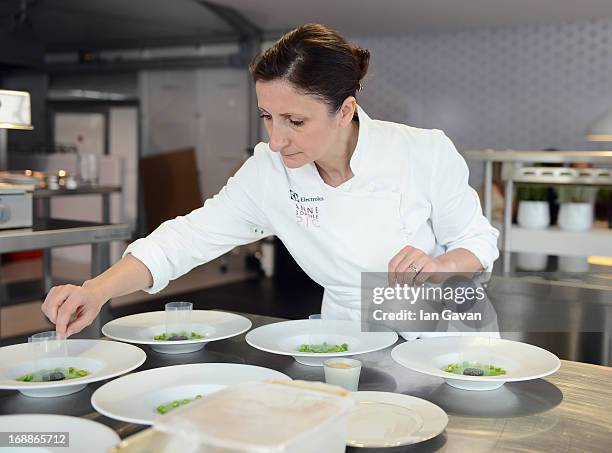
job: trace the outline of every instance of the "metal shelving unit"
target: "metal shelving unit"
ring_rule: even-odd
[[[564,167],[533,167],[533,163],[556,163],[560,164],[581,163],[612,165],[612,151],[560,151],[470,150],[462,153],[467,160],[483,161],[485,169],[484,194],[484,214],[492,222],[492,207],[493,163],[504,163],[512,167],[505,180],[504,213],[502,228],[503,272],[510,271],[510,254],[514,251],[527,251],[512,247],[513,241],[527,241],[531,244],[537,244],[540,248],[541,253],[551,253],[556,246],[560,253],[570,253],[574,250],[569,244],[575,243],[583,255],[590,250],[597,250],[598,254],[612,254],[612,230],[599,229],[581,233],[567,232],[554,228],[543,230],[529,230],[512,226],[512,202],[515,183],[558,185],[562,184],[612,187],[612,169],[604,168],[587,168],[583,169]],[[584,246],[585,242],[589,244],[588,251]],[[560,244],[565,244],[560,249]]]

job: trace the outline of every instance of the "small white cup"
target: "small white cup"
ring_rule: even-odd
[[[325,381],[327,384],[339,386],[351,391],[358,391],[358,386],[362,364],[359,360],[348,358],[342,358],[338,357],[329,359],[323,362],[324,366]]]

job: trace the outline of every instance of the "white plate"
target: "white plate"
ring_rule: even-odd
[[[283,373],[267,368],[249,365],[218,363],[204,363],[172,366],[153,369],[131,374],[107,383],[95,391],[91,399],[92,406],[99,412],[107,417],[132,423],[152,425],[156,417],[160,416],[156,410],[157,406],[179,399],[192,398],[199,394],[206,395],[231,385],[252,381],[261,381],[271,379],[292,379]]]
[[[454,387],[466,390],[491,390],[501,387],[505,382],[522,381],[540,378],[556,372],[560,366],[560,361],[554,354],[541,348],[529,344],[502,339],[483,337],[442,337],[421,339],[399,345],[392,350],[391,356],[398,363],[413,370],[430,375],[444,378],[448,384]],[[490,363],[506,370],[506,374],[499,376],[470,376],[453,374],[441,370],[451,363],[457,363],[463,361],[472,361],[484,363]]]
[[[67,354],[63,357],[46,359],[42,364],[36,362],[32,344],[24,343],[0,348],[0,390],[17,390],[26,396],[37,397],[51,397],[67,395],[81,390],[89,383],[105,380],[131,371],[140,366],[146,359],[146,354],[138,347],[113,341],[77,339],[67,339],[66,344]],[[17,377],[30,373],[38,366],[42,368],[71,367],[87,370],[90,374],[82,378],[51,382],[24,382],[16,381]]]
[[[192,310],[192,331],[201,334],[205,334],[205,338],[201,339],[177,341],[158,341],[153,339],[154,335],[159,335],[165,331],[165,311],[161,311],[142,313],[119,318],[109,322],[102,329],[102,333],[109,338],[129,343],[150,345],[152,349],[158,352],[173,354],[193,352],[202,349],[207,342],[225,339],[244,333],[251,328],[252,324],[250,320],[242,316],[227,312],[208,310]]]
[[[264,325],[253,330],[246,335],[246,342],[257,349],[276,354],[293,356],[300,363],[313,366],[322,366],[323,361],[331,357],[351,356],[381,350],[395,343],[398,338],[397,333],[390,330],[386,332],[363,332],[359,321],[336,320],[305,319],[300,320],[287,321]],[[320,344],[324,342],[335,344],[348,343],[349,351],[334,353],[303,353],[298,351],[300,344]]]
[[[387,392],[366,391],[354,392],[351,396],[356,402],[356,407],[349,419],[348,425],[347,446],[374,448],[391,447],[414,444],[428,440],[443,432],[448,423],[448,418],[445,412],[435,404],[422,399],[407,395]]]
[[[0,425],[3,432],[69,432],[69,447],[22,447],[18,448],[8,447],[0,448],[0,453],[35,453],[84,453],[105,453],[120,442],[120,437],[110,428],[100,423],[83,418],[59,415],[41,414],[26,414],[22,415],[8,415],[0,416]]]

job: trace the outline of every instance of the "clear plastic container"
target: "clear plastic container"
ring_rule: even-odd
[[[64,376],[67,372],[66,367],[57,368],[57,360],[67,357],[67,339],[58,335],[55,331],[45,331],[33,335],[28,338],[28,347],[31,360],[29,373],[32,374],[31,380],[36,381],[50,380],[42,377],[56,371],[61,372]]]
[[[343,389],[325,384],[300,381],[277,382],[247,383],[229,387],[176,410],[157,419],[154,428],[167,434],[168,441],[163,451],[167,453],[320,453],[345,453],[348,417],[354,405],[353,401]]]
[[[193,304],[189,302],[171,302],[165,304],[166,334],[169,340],[189,340],[190,338],[192,326],[192,316]]]

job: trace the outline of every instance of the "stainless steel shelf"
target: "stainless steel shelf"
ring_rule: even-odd
[[[126,240],[131,237],[130,224],[104,224],[69,220],[53,219],[36,219],[33,228],[24,228],[0,231],[0,253],[4,253],[75,245],[86,244],[98,244],[118,240]]]
[[[583,151],[579,150],[565,151],[519,150],[487,150],[467,150],[462,153],[466,160],[475,160],[484,162],[484,214],[491,222],[492,218],[493,174],[493,165],[497,162],[506,163],[514,167],[505,181],[504,200],[504,216],[502,232],[502,249],[504,253],[503,266],[505,273],[510,269],[510,253],[514,250],[511,245],[512,211],[512,200],[515,183],[554,184],[571,184],[609,186],[610,175],[607,170],[597,171],[584,171],[587,169],[576,169],[576,173],[559,171],[544,174],[530,167],[524,173],[525,168],[515,164],[557,163],[561,164],[574,162],[579,163],[597,163],[601,165],[612,165],[612,151]],[[548,169],[544,167],[542,171]]]
[[[69,189],[61,188],[56,190],[44,189],[35,189],[33,192],[33,198],[49,198],[59,196],[75,196],[84,195],[101,194],[101,195],[113,193],[118,193],[122,191],[121,186],[80,186],[75,189]]]
[[[542,184],[557,184],[580,185],[605,186],[612,186],[612,169],[606,169],[588,168],[582,169],[562,167],[524,167],[514,170],[513,181],[517,183]]]
[[[534,163],[569,163],[573,162],[596,163],[605,163],[612,164],[612,151],[553,151],[531,150],[496,150],[489,149],[485,150],[468,150],[461,152],[465,159],[470,160],[478,160],[486,162],[511,162]]]

